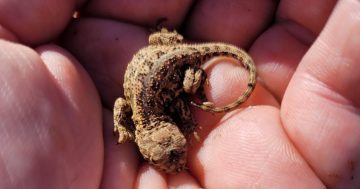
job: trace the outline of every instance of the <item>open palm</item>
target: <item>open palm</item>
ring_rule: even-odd
[[[119,0],[97,1],[62,1],[50,0],[45,5],[42,1],[31,0],[26,5],[20,0],[0,2],[0,38],[5,39],[0,41],[0,132],[0,188],[193,188],[358,188],[360,184],[360,121],[359,110],[360,54],[360,2],[355,0],[329,1],[215,1],[165,1],[159,0],[136,2]],[[155,27],[158,23],[179,30],[190,42],[219,41],[234,44],[247,50],[256,62],[258,73],[258,84],[250,99],[239,109],[226,114],[214,115],[193,108],[194,116],[201,127],[198,131],[201,141],[193,140],[189,147],[188,170],[176,175],[166,175],[154,169],[142,160],[134,144],[115,145],[116,138],[112,134],[112,108],[114,100],[123,94],[122,88],[123,76],[127,63],[138,49],[146,45],[150,27]],[[205,66],[211,84],[206,90],[209,99],[219,105],[229,103],[243,92],[248,73],[230,59],[218,58]],[[79,18],[70,22],[73,10],[77,8],[82,10]],[[54,40],[58,45],[44,44]]]

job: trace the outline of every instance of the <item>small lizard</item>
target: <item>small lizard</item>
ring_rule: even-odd
[[[120,97],[115,101],[114,110],[114,132],[119,134],[118,143],[123,143],[129,141],[135,140],[142,155],[148,161],[157,168],[168,173],[174,173],[182,171],[186,168],[187,147],[187,137],[195,131],[196,124],[191,115],[189,105],[185,97],[186,94],[196,94],[205,102],[199,103],[191,101],[190,104],[209,112],[226,112],[232,110],[237,107],[249,97],[255,87],[256,81],[256,71],[255,66],[250,56],[242,50],[232,45],[220,43],[187,44],[183,42],[183,37],[175,31],[171,32],[164,28],[159,31],[151,34],[149,38],[149,46],[141,49],[136,53],[128,65],[124,78],[124,93],[125,99]],[[216,56],[225,56],[232,57],[240,61],[249,72],[249,79],[247,88],[239,98],[228,105],[221,107],[215,107],[212,102],[207,102],[203,86],[206,81],[206,75],[200,66],[211,58]]]

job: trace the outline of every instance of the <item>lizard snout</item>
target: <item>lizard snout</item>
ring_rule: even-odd
[[[158,123],[153,129],[146,132],[141,132],[143,136],[136,136],[136,140],[138,144],[140,151],[143,155],[145,159],[149,160],[152,165],[168,173],[174,173],[179,172],[185,169],[186,159],[187,153],[187,144],[186,139],[179,129],[175,124],[167,122],[162,121]]]

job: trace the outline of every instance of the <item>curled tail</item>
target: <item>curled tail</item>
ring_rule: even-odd
[[[255,65],[251,57],[244,51],[232,45],[220,43],[204,43],[206,44],[190,45],[199,49],[201,53],[200,57],[201,56],[207,59],[216,56],[223,56],[232,57],[241,62],[246,70],[249,72],[249,78],[246,90],[233,102],[227,105],[219,107],[215,107],[212,102],[203,102],[201,103],[191,102],[191,104],[205,111],[214,113],[227,112],[232,110],[236,108],[244,102],[246,101],[253,91],[255,87],[256,83],[256,70]]]

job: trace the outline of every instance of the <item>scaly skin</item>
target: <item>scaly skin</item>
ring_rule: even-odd
[[[188,104],[183,100],[184,93],[202,93],[203,88],[201,87],[204,83],[206,76],[200,66],[211,58],[217,56],[223,56],[232,57],[240,61],[249,72],[249,80],[247,88],[239,98],[232,103],[222,107],[215,107],[209,102],[198,104],[192,101],[191,104],[206,111],[215,113],[230,111],[237,107],[249,97],[255,87],[256,81],[256,72],[254,63],[249,55],[237,47],[227,44],[220,43],[186,44],[182,43],[182,36],[174,32],[168,32],[165,28],[159,32],[152,34],[149,38],[149,46],[142,49],[134,56],[125,73],[124,86],[125,99],[119,97],[115,103],[114,112],[114,120],[115,124],[114,131],[119,133],[119,144],[134,139],[138,146],[140,151],[145,159],[159,169],[169,173],[173,173],[181,171],[186,168],[187,138],[194,130],[196,125],[191,116]]]

